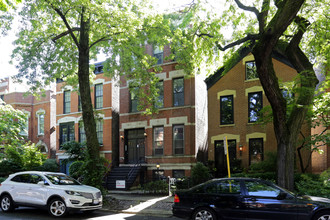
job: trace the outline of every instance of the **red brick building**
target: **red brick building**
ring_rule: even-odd
[[[115,86],[115,82],[110,78],[105,76],[103,72],[103,66],[99,63],[95,65],[95,78],[91,87],[91,98],[95,109],[96,129],[100,147],[100,155],[111,161],[112,159],[113,147],[118,141],[118,133],[113,132],[113,126],[117,126],[113,119],[114,114],[118,114],[118,86]],[[61,80],[57,80],[56,87],[56,128],[57,132],[56,137],[56,156],[62,166],[60,171],[68,173],[68,168],[70,164],[63,165],[61,160],[68,158],[68,156],[61,148],[62,144],[69,141],[76,141],[82,143],[86,141],[85,132],[82,117],[80,98],[78,94],[78,91]]]
[[[170,61],[164,61],[164,57],[168,56],[170,52],[170,47],[164,47],[163,51],[150,45],[146,45],[146,52],[158,58],[158,64],[163,68],[162,72],[156,74],[159,79],[158,87],[160,91],[159,95],[159,99],[161,103],[159,107],[159,113],[147,116],[137,110],[138,101],[129,91],[130,82],[126,81],[124,77],[121,78],[120,91],[120,143],[119,147],[120,159],[120,166],[131,166],[135,164],[141,164],[145,171],[140,179],[149,180],[159,178],[158,174],[165,176],[175,177],[190,176],[191,169],[197,160],[197,156],[206,152],[207,128],[207,110],[206,87],[204,81],[203,74],[199,75],[194,78],[187,78],[182,70],[175,70],[176,62]]]
[[[14,85],[9,78],[0,79],[0,97],[4,102],[13,106],[13,108],[18,109],[26,113],[27,117],[27,125],[25,130],[20,133],[28,138],[27,139],[36,144],[36,146],[50,158],[55,158],[56,142],[55,122],[56,108],[56,99],[54,91],[51,89],[45,91],[45,96],[40,96],[40,98],[35,97],[31,95],[25,96],[25,92],[19,92],[15,91]]]
[[[235,62],[225,72],[225,67],[220,69],[206,80],[208,91],[208,144],[209,148],[208,153],[208,159],[213,162],[217,171],[216,175],[220,177],[227,175],[227,162],[224,152],[224,138],[227,137],[229,150],[230,161],[241,160],[242,167],[247,168],[252,164],[266,159],[267,152],[276,152],[277,145],[272,122],[265,125],[255,124],[260,116],[258,113],[261,109],[269,104],[257,75],[254,58],[249,49],[245,48],[238,52],[241,57]],[[296,70],[292,66],[284,57],[279,54],[274,54],[273,59],[274,67],[280,82],[292,81],[297,74]],[[305,136],[310,136],[310,128],[305,124],[301,129]],[[304,161],[308,161],[309,152],[305,151],[303,152]]]

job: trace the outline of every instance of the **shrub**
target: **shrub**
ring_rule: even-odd
[[[6,177],[0,177],[0,185],[5,179],[6,181]]]
[[[73,162],[69,167],[69,170],[70,176],[76,179],[77,179],[82,176],[82,172],[81,169],[83,166],[84,162],[82,161],[77,161]]]
[[[42,165],[37,168],[37,170],[44,171],[55,172],[59,172],[59,165],[55,159],[46,159]]]
[[[14,161],[10,160],[4,160],[0,162],[0,176],[7,176],[12,173],[18,172],[23,170],[23,169],[20,165],[15,163]]]
[[[204,165],[203,163],[197,162],[195,166],[192,168],[191,173],[191,177],[192,183],[193,185],[197,185],[206,181],[210,179],[211,177],[209,168]]]
[[[326,182],[322,181],[323,176],[322,178],[320,175],[312,174],[301,174],[299,178],[299,181],[295,182],[295,186],[298,193],[299,194],[303,195],[318,196],[323,197],[330,198],[330,187]]]
[[[158,194],[164,194],[168,193],[168,183],[166,181],[158,180],[159,181],[154,181],[144,184],[143,188],[142,188],[145,192],[153,194],[157,193]]]
[[[175,185],[175,189],[179,190],[182,189],[187,189],[193,186],[191,178],[187,177],[189,178],[181,178],[176,180]]]
[[[250,172],[276,172],[277,168],[277,156],[276,152],[267,152],[266,155],[266,159],[257,163],[251,164],[249,168]]]

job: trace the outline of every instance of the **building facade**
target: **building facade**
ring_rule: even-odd
[[[147,181],[161,177],[177,177],[190,176],[191,168],[195,165],[198,156],[206,153],[207,127],[207,114],[206,110],[207,106],[206,91],[203,75],[189,78],[185,77],[183,70],[176,70],[176,62],[163,60],[170,54],[170,48],[165,46],[163,51],[148,45],[146,47],[147,53],[151,54],[158,59],[158,65],[162,66],[162,72],[156,74],[159,79],[158,85],[160,106],[158,106],[160,113],[147,116],[137,110],[138,101],[130,91],[130,82],[126,81],[124,77],[121,78],[120,91],[120,133],[119,158],[120,166],[131,166],[135,164],[140,164],[144,169],[143,178]]]
[[[225,68],[221,69],[207,79],[206,81],[208,88],[208,134],[208,143],[209,147],[208,156],[209,160],[213,162],[216,169],[216,176],[221,177],[227,175],[227,162],[224,150],[224,138],[227,137],[229,156],[232,166],[237,162],[236,165],[240,163],[242,167],[247,168],[252,164],[267,159],[267,152],[276,152],[277,145],[272,122],[262,125],[256,123],[259,118],[261,109],[269,104],[257,75],[256,68],[253,56],[247,48],[239,51],[240,57],[224,75]],[[273,58],[274,68],[278,78],[282,82],[292,81],[297,74],[296,71],[285,58],[276,53]],[[310,136],[310,130],[307,125],[303,125],[302,131],[305,136]],[[303,158],[308,158],[309,152],[303,151]],[[283,89],[283,95],[291,96],[290,94],[286,94]]]
[[[9,78],[0,79],[0,97],[5,103],[13,106],[13,108],[18,109],[24,112],[27,116],[26,121],[26,128],[21,133],[21,135],[26,136],[27,139],[33,143],[45,154],[50,158],[55,158],[56,146],[55,118],[56,112],[56,99],[54,90],[50,89],[45,91],[45,95],[40,95],[40,97],[35,97],[31,95],[25,95],[25,92],[19,92],[15,91],[13,84]]]
[[[117,139],[118,133],[113,131],[113,126],[117,126],[113,119],[113,115],[118,115],[118,88],[112,79],[104,75],[103,66],[99,63],[95,65],[95,78],[91,87],[91,97],[95,110],[96,130],[100,148],[100,155],[111,161],[112,160],[113,146],[118,138]],[[60,147],[65,143],[71,141],[76,141],[85,144],[86,138],[82,116],[82,112],[79,93],[78,91],[61,80],[57,80],[56,87],[56,128],[57,132],[56,143],[56,156],[61,166],[61,171],[67,173],[70,163],[63,164],[61,160],[68,158],[68,155]]]

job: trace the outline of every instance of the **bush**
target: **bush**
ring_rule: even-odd
[[[58,172],[59,172],[59,165],[55,159],[46,159],[42,165],[37,168],[37,170],[41,171]]]
[[[82,173],[81,168],[83,167],[84,163],[83,161],[76,161],[74,162],[69,166],[69,170],[70,176],[76,179],[77,179],[82,176]]]
[[[143,188],[142,188],[145,192],[153,194],[167,194],[168,192],[168,183],[166,181],[158,180],[159,181],[154,181],[144,184]]]
[[[0,185],[5,179],[6,181],[6,177],[0,177]]]
[[[15,163],[14,161],[8,160],[4,160],[0,162],[0,176],[7,176],[12,173],[18,172],[23,170],[23,169],[20,165]]]
[[[275,152],[267,152],[266,155],[266,159],[257,163],[251,164],[249,168],[250,172],[276,172],[277,168],[277,153]]]
[[[195,166],[192,168],[191,173],[191,177],[192,183],[193,185],[197,185],[206,181],[210,179],[211,177],[209,168],[204,165],[203,163],[197,162]]]
[[[179,190],[182,189],[187,189],[193,186],[191,178],[180,178],[182,179],[177,179],[175,183],[175,189]]]
[[[298,176],[299,181],[295,182],[295,187],[298,193],[298,194],[303,195],[318,196],[323,197],[330,198],[330,187],[327,182],[323,181],[322,180],[323,176],[318,175],[314,174],[301,174],[299,178]]]

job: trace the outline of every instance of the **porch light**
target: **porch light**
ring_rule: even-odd
[[[241,157],[242,155],[243,149],[243,145],[239,145],[239,151]]]

